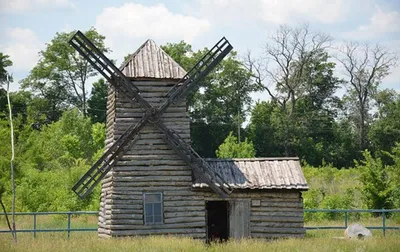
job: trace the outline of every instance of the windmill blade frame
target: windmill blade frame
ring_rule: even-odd
[[[199,156],[179,135],[165,126],[161,120],[161,116],[171,104],[176,104],[180,102],[192,91],[199,86],[200,82],[233,48],[224,36],[212,49],[208,51],[194,67],[167,93],[167,99],[158,109],[153,107],[140,95],[139,90],[91,41],[81,32],[77,31],[72,37],[69,42],[91,65],[130,101],[134,106],[137,101],[145,113],[138,123],[131,125],[87,172],[81,178],[73,187],[72,189],[79,197],[83,198],[87,196],[101,180],[116,164],[121,157],[134,142],[139,132],[148,122],[153,124],[165,134],[163,138],[192,169],[194,173],[201,177],[210,187],[214,191],[221,197],[226,198],[232,191],[229,185],[217,174],[210,168],[206,161]]]

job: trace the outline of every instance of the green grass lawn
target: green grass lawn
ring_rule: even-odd
[[[288,239],[268,241],[251,239],[236,241],[230,241],[226,243],[208,245],[199,240],[194,240],[190,238],[183,238],[163,236],[164,237],[146,237],[142,238],[134,237],[130,238],[100,239],[94,233],[89,234],[79,233],[68,239],[60,234],[51,234],[39,237],[34,240],[31,236],[24,234],[19,236],[18,244],[13,243],[10,235],[4,236],[0,236],[1,251],[27,251],[31,252],[42,251],[66,251],[70,252],[77,251],[81,252],[90,251],[207,251],[294,251],[364,251],[399,251],[400,245],[400,239],[395,236],[385,238],[377,237],[362,241],[360,240],[343,240],[327,237],[323,238],[319,237],[307,237],[303,239]]]
[[[98,238],[96,232],[72,232],[69,240],[66,233],[38,233],[36,240],[31,233],[18,233],[18,243],[14,244],[11,238],[11,234],[0,234],[0,251],[27,251],[31,252],[42,251],[66,251],[70,252],[75,251],[83,252],[88,251],[206,251],[319,251],[400,251],[400,230],[388,230],[385,239],[382,235],[382,231],[376,230],[372,230],[374,236],[371,239],[362,241],[358,240],[346,240],[334,238],[343,236],[343,230],[316,230],[307,232],[305,239],[287,239],[267,241],[265,240],[249,239],[238,241],[230,241],[226,243],[207,245],[202,241],[196,240],[189,238],[181,238],[170,236],[118,238],[112,239],[104,239]],[[37,216],[37,228],[67,228],[67,219],[65,218],[50,216]],[[72,218],[72,228],[78,228],[97,227],[97,216],[83,216],[76,218]],[[17,227],[20,229],[33,228],[33,218],[29,216],[18,216],[17,221]],[[307,222],[306,226],[320,226],[324,225],[339,226],[343,226],[343,221],[320,221],[316,222]],[[382,224],[380,218],[360,219],[358,222],[368,226],[378,226]],[[0,229],[6,229],[5,221],[3,217],[0,220]],[[389,219],[387,225],[400,226],[396,221]]]

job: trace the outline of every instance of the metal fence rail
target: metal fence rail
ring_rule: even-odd
[[[331,213],[344,213],[344,226],[305,226],[306,230],[315,230],[338,229],[346,229],[348,226],[348,214],[351,213],[381,213],[382,219],[382,226],[368,226],[365,228],[372,229],[376,229],[380,230],[381,228],[383,236],[387,235],[386,234],[386,230],[400,230],[400,226],[387,226],[386,224],[387,214],[390,213],[400,212],[400,209],[304,209],[304,213],[316,213],[320,212]]]
[[[33,228],[29,229],[17,229],[16,232],[21,233],[33,233],[33,236],[36,238],[37,233],[44,232],[67,232],[69,238],[71,232],[92,232],[97,231],[97,228],[71,228],[72,216],[87,215],[98,215],[98,211],[76,211],[74,212],[71,211],[67,212],[18,212],[14,215],[21,216],[33,216]],[[386,230],[400,230],[400,226],[386,226],[387,213],[393,213],[400,212],[400,209],[333,209],[304,209],[304,213],[316,213],[320,212],[333,213],[344,213],[344,226],[305,226],[306,230],[316,230],[339,229],[346,229],[348,226],[348,214],[356,212],[361,213],[382,213],[382,226],[366,226],[370,229],[375,229],[382,230],[384,237],[386,234]],[[67,227],[63,228],[37,229],[37,215],[67,215]],[[0,230],[0,234],[3,233],[9,233],[13,231],[8,230]],[[0,213],[0,216],[4,216],[4,213]]]
[[[20,216],[22,215],[33,216],[33,228],[31,229],[17,229],[16,232],[21,233],[33,233],[33,235],[36,239],[36,234],[40,232],[67,232],[68,238],[70,237],[70,233],[73,232],[78,232],[97,231],[97,228],[71,228],[71,216],[86,215],[98,215],[98,211],[71,211],[67,212],[19,212],[15,213],[15,215]],[[67,227],[65,228],[37,229],[37,216],[39,215],[66,215],[67,217]],[[8,233],[13,232],[10,230],[0,230],[0,233]],[[0,212],[0,216],[4,216],[5,214]]]

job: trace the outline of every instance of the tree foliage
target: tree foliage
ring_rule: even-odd
[[[366,45],[361,45],[355,42],[348,42],[339,50],[343,56],[337,58],[343,66],[348,77],[348,86],[347,84],[349,101],[349,113],[352,114],[352,119],[358,130],[358,139],[359,149],[362,150],[368,148],[368,139],[369,125],[371,121],[371,116],[370,112],[372,109],[371,105],[372,99],[382,81],[389,73],[390,69],[396,65],[397,61],[397,55],[389,51],[378,44],[373,47]]]
[[[49,101],[48,107],[50,111],[60,111],[72,105],[79,109],[86,117],[87,109],[87,81],[90,77],[94,77],[98,74],[97,70],[92,67],[90,63],[86,60],[72,47],[67,42],[75,32],[65,33],[57,33],[50,43],[47,44],[46,49],[39,52],[40,58],[36,66],[32,69],[28,77],[22,81],[22,88],[31,90],[37,95]],[[85,32],[85,36],[87,37],[104,53],[109,51],[104,44],[105,37],[97,32],[94,28]],[[50,120],[54,121],[58,119],[57,117],[50,115]]]
[[[9,76],[8,70],[7,72],[6,68],[12,66],[13,63],[12,62],[10,59],[9,55],[6,55],[1,52],[0,53],[0,87],[2,86],[5,81],[6,83],[7,77],[7,76]]]
[[[363,185],[363,198],[367,207],[370,209],[383,209],[381,208],[389,209],[393,207],[393,190],[394,188],[390,178],[389,169],[387,165],[385,165],[379,157],[374,158],[369,151],[364,151],[362,156],[366,159],[356,163],[356,167],[360,168],[361,173],[360,176],[360,180]]]
[[[238,139],[230,132],[226,139],[224,141],[218,148],[216,152],[216,156],[219,158],[250,158],[255,157],[255,150],[253,145],[251,141],[246,140],[242,142],[238,142]]]
[[[105,79],[99,79],[98,81],[93,83],[93,85],[90,98],[88,100],[88,114],[89,116],[92,120],[92,122],[98,122],[105,123],[106,121],[106,110],[108,89],[107,84],[104,80]]]

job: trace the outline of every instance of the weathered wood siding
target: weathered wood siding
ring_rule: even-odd
[[[165,234],[182,235],[205,239],[207,234],[206,221],[206,201],[222,200],[210,190],[192,190],[192,171],[181,159],[161,138],[163,134],[149,123],[141,131],[138,139],[117,164],[105,177],[102,182],[101,198],[98,227],[100,237]],[[232,237],[250,237],[268,238],[292,236],[303,237],[305,232],[303,225],[303,206],[300,192],[295,190],[255,190],[239,191],[233,193],[229,199],[231,207],[230,225]],[[118,137],[132,124],[137,122],[143,116],[143,111],[138,105],[134,106],[111,86],[108,92],[106,138],[106,148],[111,146]],[[190,125],[186,105],[182,104],[170,107],[162,117],[165,125],[179,133],[186,141],[190,142]],[[145,225],[143,213],[143,196],[144,192],[163,192],[163,224],[157,225]],[[141,91],[141,95],[154,106],[162,104],[169,89],[174,85],[175,81],[165,81],[143,80],[133,82]]]
[[[301,195],[301,192],[293,190],[273,190],[257,191],[249,190],[245,192],[235,191],[227,201],[232,201],[243,202],[250,201],[250,218],[249,222],[250,236],[254,238],[267,238],[290,237],[304,237],[305,234],[303,212],[303,203]],[[248,217],[248,215],[240,211],[246,207],[240,209],[239,213],[236,211],[231,209],[231,214],[236,213],[239,219],[232,219],[232,214],[230,217],[230,224],[235,223],[235,224],[244,223]],[[209,192],[203,192],[205,201],[222,200],[213,193]],[[229,235],[235,237],[246,236],[246,233],[242,234],[235,232],[232,229]],[[238,207],[237,203],[230,203],[231,206]],[[242,230],[246,230],[245,226]]]
[[[99,236],[115,236],[161,234],[189,235],[194,237],[205,238],[205,220],[204,201],[191,191],[192,181],[192,171],[171,148],[162,139],[162,133],[149,123],[141,130],[139,138],[103,180],[102,184],[101,201],[99,219]],[[134,106],[117,92],[114,96],[110,94],[109,99],[115,98],[114,107],[108,106],[107,135],[107,144],[112,144],[132,123],[136,123],[143,115],[143,111],[138,105]],[[190,143],[190,125],[185,103],[174,106],[170,106],[161,118],[167,127],[176,131],[181,137]],[[144,192],[163,192],[164,225],[144,225],[143,210],[143,196]],[[141,94],[152,106],[159,106],[164,102],[166,94],[177,81],[142,81],[133,82],[141,90]],[[115,109],[115,114],[110,110]]]

